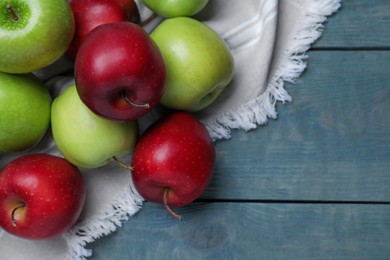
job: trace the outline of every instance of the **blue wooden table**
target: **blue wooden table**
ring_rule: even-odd
[[[217,142],[217,165],[212,182],[201,198],[193,205],[176,210],[185,217],[182,221],[177,221],[165,211],[161,205],[146,203],[141,211],[127,222],[114,234],[100,239],[88,247],[94,251],[93,259],[364,259],[390,259],[390,23],[390,0],[344,0],[342,9],[327,22],[322,38],[309,51],[309,66],[295,85],[286,85],[293,98],[292,103],[278,105],[278,119],[270,121],[267,125],[250,132],[235,131],[231,140]]]

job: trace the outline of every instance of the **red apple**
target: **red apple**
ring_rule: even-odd
[[[86,193],[83,178],[78,168],[77,168],[62,158],[56,156],[45,154],[30,154],[18,158],[11,162],[4,168],[0,174],[0,226],[6,231],[16,236],[28,239],[47,239],[62,234],[72,227],[78,219],[82,210],[85,201]]]
[[[76,86],[81,99],[92,111],[99,115],[109,119],[123,121],[132,121],[141,117],[150,111],[159,103],[164,91],[166,72],[164,60],[158,48],[148,34],[138,25],[128,22],[121,22],[101,25],[90,32],[81,45],[75,63],[75,74]]]
[[[70,6],[73,12],[75,20],[75,32],[72,43],[67,52],[68,56],[75,59],[78,50],[81,43],[90,31],[100,25],[115,22],[127,21],[139,24],[141,22],[140,15],[137,5],[133,0],[70,0]]]
[[[169,207],[181,207],[189,204],[201,195],[209,183],[212,176],[215,162],[215,148],[212,140],[205,126],[193,116],[184,112],[176,112],[156,122],[142,134],[135,148],[133,155],[131,164],[132,170],[132,177],[135,187],[142,197],[149,201],[164,204],[168,210],[176,217],[181,218],[173,212]]]

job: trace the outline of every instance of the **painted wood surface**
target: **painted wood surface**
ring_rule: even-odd
[[[202,197],[207,198],[257,200],[312,200],[371,201],[390,201],[390,90],[388,70],[390,66],[390,52],[382,51],[331,51],[318,51],[310,53],[310,66],[294,87],[289,85],[288,90],[293,98],[293,103],[278,106],[278,119],[270,121],[268,125],[247,133],[236,130],[231,140],[217,143],[217,166],[213,181]]]
[[[389,25],[390,21],[390,1],[386,0],[342,0],[342,9],[327,22],[323,35],[315,45],[314,48],[320,48],[335,49],[339,48],[354,49],[370,49],[381,48],[390,49],[390,29]]]
[[[323,36],[313,47],[309,54],[309,66],[294,86],[288,83],[287,88],[293,99],[292,103],[278,105],[278,119],[269,121],[267,125],[250,132],[234,131],[232,140],[217,142],[217,168],[211,184],[198,202],[177,210],[185,218],[178,222],[168,214],[161,205],[146,203],[141,211],[127,222],[113,235],[101,238],[88,247],[95,253],[91,259],[390,259],[390,48],[389,18],[390,12],[390,0],[344,0],[342,9],[327,23]]]
[[[150,204],[146,205],[142,211],[122,226],[118,233],[109,237],[105,237],[95,242],[94,247],[94,259],[217,259],[225,260],[232,259],[363,259],[390,259],[390,205],[317,204],[255,203],[210,203],[200,204],[196,203],[179,211],[186,217],[181,221],[175,220],[164,211],[162,205]]]

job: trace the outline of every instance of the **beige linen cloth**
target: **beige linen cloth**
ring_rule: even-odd
[[[217,31],[225,40],[234,55],[236,68],[233,81],[213,105],[197,115],[207,126],[210,133],[215,140],[230,138],[230,129],[242,129],[246,131],[266,123],[269,118],[276,118],[275,102],[288,102],[291,98],[283,87],[285,81],[292,82],[304,71],[307,56],[305,52],[321,34],[327,17],[337,11],[341,4],[339,0],[210,0],[208,7],[195,17],[204,22]],[[113,163],[98,169],[82,169],[87,184],[88,194],[85,208],[80,221],[74,228],[64,235],[47,241],[29,241],[12,236],[0,229],[0,259],[5,260],[85,259],[93,253],[84,246],[102,236],[108,235],[120,227],[122,223],[142,208],[143,200],[132,187],[130,174],[117,165]],[[64,77],[61,73],[72,68],[72,63],[64,59],[45,69],[35,73],[46,82],[55,97],[61,90],[74,82],[72,76]],[[60,155],[49,133],[42,142],[32,152],[45,152]],[[141,131],[160,115],[157,110],[140,121]],[[150,11],[142,5],[142,1],[137,1],[143,18],[149,17]],[[20,154],[0,158],[1,167]],[[150,32],[161,19],[157,18],[145,28]],[[130,164],[130,156],[121,159]]]

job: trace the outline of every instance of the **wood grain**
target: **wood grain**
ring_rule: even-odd
[[[340,205],[324,204],[273,204],[251,203],[213,203],[201,204],[195,203],[178,211],[185,216],[183,220],[179,221],[170,216],[161,205],[153,204],[147,204],[141,212],[123,225],[115,235],[97,240],[94,245],[94,254],[91,259],[225,259],[390,259],[390,205],[358,205],[344,204]]]
[[[378,51],[374,52],[344,51],[332,52],[318,51],[310,53],[310,61],[309,68],[294,86],[288,86],[288,90],[293,97],[293,103],[278,106],[279,116],[277,120],[271,120],[266,127],[261,127],[254,131],[249,132],[235,131],[232,140],[217,142],[217,165],[213,181],[202,197],[212,199],[274,200],[367,201],[390,201],[390,109],[390,75],[386,72],[390,66],[390,52]]]
[[[390,19],[390,1],[386,0],[375,0],[371,1],[359,0],[343,0],[341,10],[338,12],[325,23],[325,29],[321,38],[314,46],[314,48],[331,48],[335,49],[339,48],[356,49],[361,49],[390,48],[390,29],[389,25]]]
[[[389,14],[390,0],[344,0],[342,9],[327,22],[323,35],[309,53],[309,66],[295,85],[287,84],[287,88],[294,101],[288,104],[278,104],[278,119],[269,121],[267,125],[250,132],[234,131],[232,140],[217,142],[217,164],[214,177],[211,184],[198,202],[176,210],[185,217],[181,222],[174,219],[160,205],[146,203],[141,211],[127,222],[113,235],[101,238],[89,247],[93,249],[93,259],[390,259],[390,51]]]

